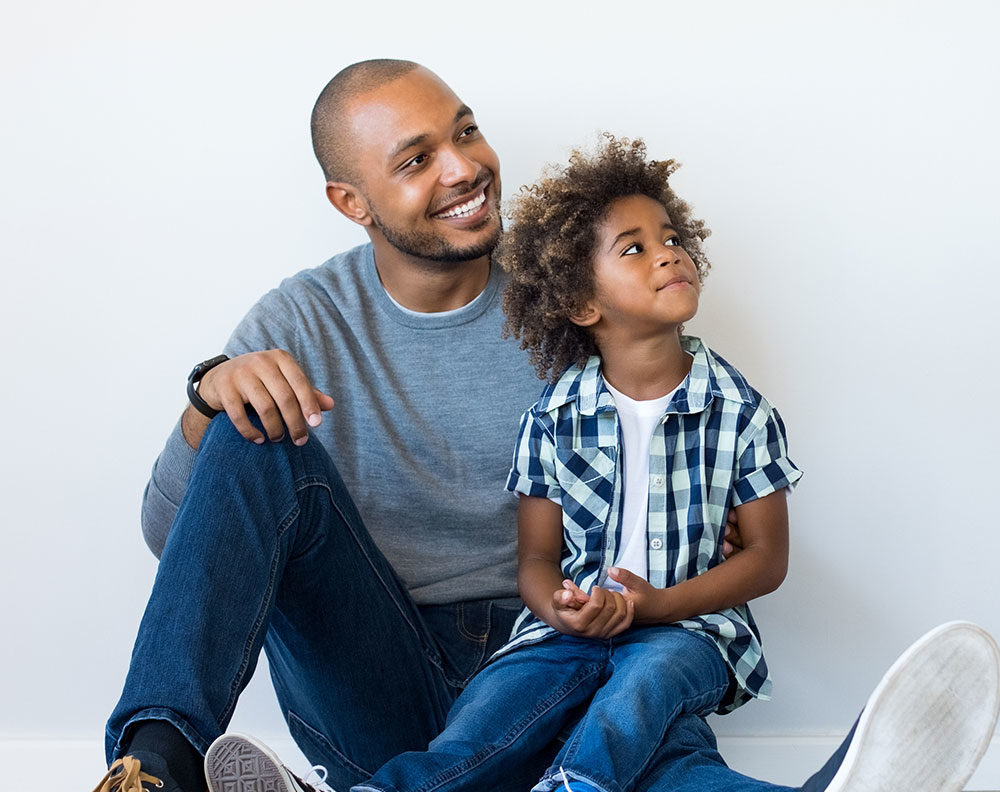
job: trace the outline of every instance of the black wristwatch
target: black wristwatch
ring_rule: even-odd
[[[200,413],[211,419],[221,411],[214,409],[200,397],[195,386],[209,370],[229,359],[227,355],[222,354],[197,364],[192,370],[188,378],[187,387],[187,395],[190,402]]]

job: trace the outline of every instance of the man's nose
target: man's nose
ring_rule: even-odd
[[[438,156],[441,163],[441,183],[447,186],[451,186],[465,182],[471,183],[475,181],[481,171],[481,166],[456,148],[452,147]]]

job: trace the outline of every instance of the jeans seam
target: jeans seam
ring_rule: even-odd
[[[489,627],[487,627],[487,632],[479,635],[474,634],[469,631],[465,623],[465,602],[459,602],[456,614],[456,625],[460,634],[467,639],[476,643],[486,644],[489,634]],[[492,603],[487,603],[487,626],[489,624],[489,609]]]
[[[387,593],[395,608],[417,637],[424,651],[425,658],[441,671],[443,672],[442,660],[437,652],[432,653],[428,638],[414,623],[394,595],[392,588],[380,573],[347,517],[330,491],[331,505],[340,516],[342,521],[367,562],[374,575]],[[329,490],[328,485],[324,485]]]
[[[329,751],[348,768],[363,776],[371,776],[372,772],[360,766],[335,747],[326,737],[295,712],[289,708],[286,719],[291,727],[291,720],[296,721],[301,728],[310,733],[312,738],[322,743],[323,747]]]
[[[705,691],[695,695],[689,696],[679,701],[669,715],[665,718],[657,739],[650,744],[654,746],[637,772],[631,779],[626,779],[619,787],[618,780],[606,779],[587,779],[593,780],[594,784],[607,792],[615,792],[619,789],[626,789],[633,788],[636,782],[648,768],[650,762],[663,742],[668,729],[676,720],[678,715],[685,710],[685,706],[690,702],[708,698],[712,701],[718,701],[728,688],[728,682],[714,688],[710,691]],[[577,731],[566,745],[563,763],[563,767],[570,767],[575,760],[580,737]]]
[[[505,734],[499,739],[474,754],[460,763],[439,772],[426,781],[423,785],[416,788],[415,792],[430,792],[481,764],[510,745],[536,721],[590,677],[601,672],[602,664],[593,664],[584,668],[575,676],[563,684],[545,699],[540,702]]]
[[[300,509],[298,502],[279,524],[276,533],[277,540],[270,564],[267,587],[253,625],[249,633],[243,649],[241,662],[231,684],[229,698],[221,714],[220,722],[227,722],[235,709],[241,690],[241,684],[251,663],[252,649],[265,622],[270,603],[273,601],[278,563],[280,556],[280,541],[289,527],[299,517]]]
[[[125,723],[117,737],[107,726],[104,733],[113,739],[115,744],[114,756],[119,758],[122,747],[122,740],[131,725],[143,721],[160,720],[171,724],[201,753],[205,752],[212,740],[207,739],[184,718],[173,710],[163,707],[148,707],[132,714]]]

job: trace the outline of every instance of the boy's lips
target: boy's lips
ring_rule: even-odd
[[[679,276],[671,279],[656,289],[659,291],[664,290],[672,287],[676,287],[680,285],[691,286],[690,280],[683,276]]]

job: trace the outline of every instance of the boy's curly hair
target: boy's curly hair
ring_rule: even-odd
[[[645,143],[640,139],[617,138],[605,132],[605,143],[592,155],[575,149],[566,167],[549,166],[539,183],[522,188],[509,204],[511,227],[503,236],[494,258],[511,276],[503,297],[504,337],[513,336],[521,340],[521,348],[530,350],[530,358],[540,378],[555,381],[568,365],[583,363],[598,350],[590,333],[570,320],[594,295],[592,257],[597,243],[597,230],[614,200],[643,194],[663,204],[683,246],[695,265],[702,282],[710,265],[701,243],[710,233],[703,221],[692,218],[689,205],[677,197],[667,182],[680,164],[673,160],[647,161]]]

